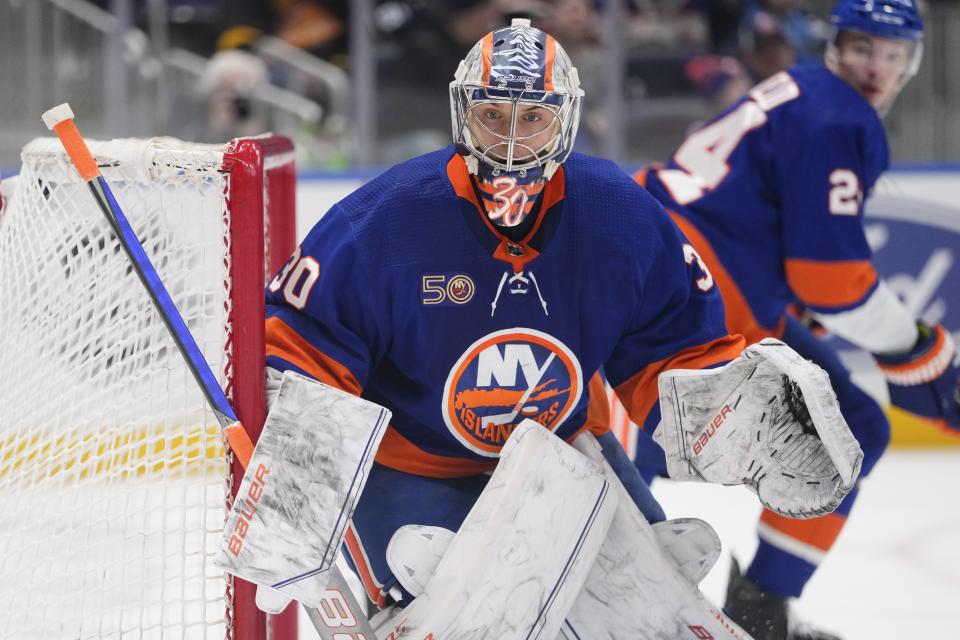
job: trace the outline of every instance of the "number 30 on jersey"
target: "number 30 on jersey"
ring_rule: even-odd
[[[273,293],[283,288],[283,295],[286,302],[296,309],[303,310],[311,292],[320,275],[320,264],[310,256],[302,257],[302,247],[298,246],[294,253],[281,270],[268,285],[268,289]]]

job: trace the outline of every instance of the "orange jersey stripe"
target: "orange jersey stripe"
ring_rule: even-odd
[[[610,431],[610,402],[606,386],[598,372],[590,380],[588,385],[589,401],[585,426],[592,433],[598,436]]]
[[[487,462],[433,454],[422,450],[399,433],[392,426],[388,426],[375,458],[377,463],[399,471],[421,476],[439,478],[465,477],[493,470],[497,462],[494,458]]]
[[[362,388],[358,380],[346,367],[317,349],[280,319],[275,316],[266,320],[266,355],[278,357],[302,370],[317,380],[356,395],[360,395]]]
[[[377,607],[382,609],[385,605],[385,597],[379,583],[376,579],[370,566],[369,561],[356,533],[352,522],[349,522],[346,530],[345,543],[369,598]]]
[[[805,303],[812,306],[827,307],[840,307],[852,305],[862,301],[879,279],[871,262],[867,260],[858,260],[827,262],[787,258],[785,264],[788,284],[797,296]]]
[[[647,177],[650,172],[655,172],[665,166],[661,163],[651,163],[653,164],[646,165],[637,170],[632,176],[633,180],[646,189],[647,183]]]
[[[732,360],[739,356],[745,347],[743,337],[739,335],[729,335],[704,344],[688,348],[670,357],[651,364],[614,389],[634,423],[642,427],[646,418],[653,407],[659,401],[658,378],[661,373],[670,369],[701,369],[708,366]]]
[[[483,208],[477,198],[471,182],[468,170],[464,158],[458,153],[454,153],[446,165],[446,170],[448,178],[457,196],[468,200],[474,204],[478,211],[482,212]]]
[[[782,337],[786,319],[781,318],[775,328],[767,328],[758,322],[738,286],[723,266],[708,240],[691,222],[672,210],[667,210],[671,217],[684,234],[692,243],[711,273],[723,299],[726,315],[727,330],[732,334],[742,334],[747,344],[752,344],[768,337]]]
[[[771,528],[795,540],[820,550],[825,551],[829,550],[833,545],[846,522],[846,516],[835,513],[809,519],[793,519],[782,516],[768,509],[764,509],[759,520]]]

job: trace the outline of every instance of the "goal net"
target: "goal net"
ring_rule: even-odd
[[[221,541],[227,505],[240,473],[225,449],[219,426],[107,222],[55,139],[38,139],[24,147],[20,176],[0,184],[4,203],[0,213],[0,515],[0,635],[8,639],[86,638],[265,638],[266,622],[253,606],[253,585],[231,580],[210,564]],[[282,137],[239,139],[225,145],[198,145],[167,138],[89,143],[112,190],[245,426],[259,428],[263,420],[263,290],[266,273],[277,269],[294,247],[293,147]],[[274,639],[295,628],[277,623]]]

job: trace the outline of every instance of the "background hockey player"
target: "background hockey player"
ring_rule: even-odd
[[[954,346],[944,327],[919,324],[877,275],[863,229],[863,201],[889,163],[885,133],[880,118],[919,66],[923,25],[912,0],[840,0],[831,13],[834,34],[822,66],[795,67],[764,82],[684,142],[667,165],[640,170],[636,177],[663,203],[710,269],[726,303],[728,329],[752,342],[766,336],[777,336],[828,371],[845,417],[864,451],[863,474],[869,473],[888,444],[889,426],[882,409],[854,384],[832,348],[818,341],[805,326],[787,314],[788,305],[799,302],[828,329],[874,355],[887,380],[893,404],[954,429],[960,428]],[[789,618],[785,599],[798,595],[837,537],[856,498],[853,491],[835,512],[814,520],[794,521],[765,510],[761,517],[759,549],[744,576],[732,575],[725,608],[747,631],[762,639],[834,637],[797,627]],[[661,452],[641,433],[637,461],[646,476],[662,468]]]
[[[384,556],[387,545],[400,526],[419,523],[456,531],[486,484],[508,437],[520,421],[531,418],[569,443],[591,426],[649,521],[664,517],[618,446],[604,425],[587,425],[587,384],[601,366],[635,416],[646,416],[658,402],[657,378],[665,370],[708,368],[738,359],[745,343],[726,332],[722,303],[709,272],[659,204],[610,162],[572,153],[582,96],[576,71],[560,44],[523,20],[484,36],[462,62],[450,87],[454,145],[397,165],[330,208],[268,287],[267,360],[271,385],[282,371],[295,370],[389,408],[393,416],[346,537],[347,552],[372,601],[381,607],[392,600],[410,601]],[[785,376],[775,376],[772,396],[787,410]]]

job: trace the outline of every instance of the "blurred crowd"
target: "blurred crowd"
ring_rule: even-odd
[[[372,0],[379,162],[388,163],[449,142],[446,88],[460,59],[483,34],[517,16],[528,17],[563,43],[580,70],[587,94],[580,144],[594,152],[607,124],[602,97],[607,65],[604,21],[605,0]],[[650,100],[664,99],[689,122],[706,117],[728,105],[757,82],[796,62],[820,58],[828,28],[803,0],[620,0],[624,19],[618,24],[625,54],[627,111]],[[209,59],[197,87],[205,98],[206,122],[203,131],[190,133],[196,138],[214,140],[255,133],[269,126],[259,119],[250,99],[264,84],[289,86],[286,70],[265,54],[264,41],[279,41],[350,77],[350,0],[167,0],[168,43]],[[319,104],[328,113],[335,113],[332,102],[349,100],[342,87],[307,82],[297,85],[294,90]],[[136,4],[135,22],[146,29],[150,3],[144,0]],[[656,114],[639,109],[643,117],[656,119]]]

